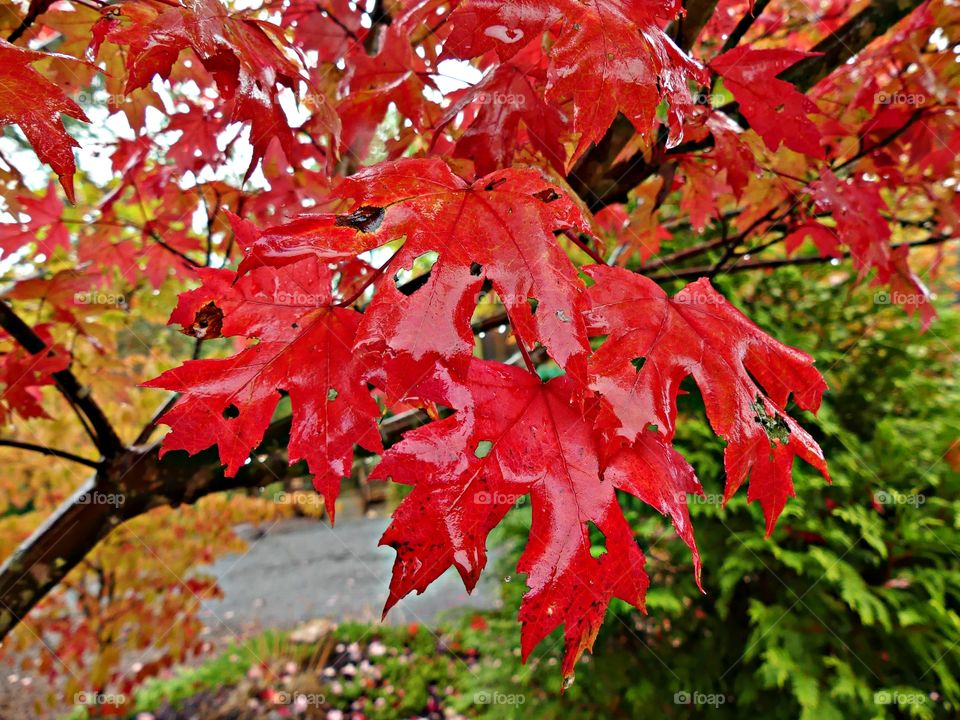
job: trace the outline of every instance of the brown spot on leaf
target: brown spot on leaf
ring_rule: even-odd
[[[534,194],[535,197],[545,203],[550,203],[558,200],[561,196],[552,188],[546,188]]]
[[[193,324],[184,330],[184,333],[200,339],[209,339],[221,337],[223,321],[223,311],[212,301],[197,311]]]
[[[368,233],[376,232],[382,224],[385,214],[384,208],[369,206],[362,206],[354,212],[350,214],[337,216],[335,225],[339,227],[349,227],[361,232]]]

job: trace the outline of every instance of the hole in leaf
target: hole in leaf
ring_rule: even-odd
[[[654,433],[658,433],[659,431],[658,425],[650,423],[647,427],[647,431]]]
[[[606,553],[606,539],[602,531],[591,521],[587,521],[586,525],[588,530],[590,546],[590,552],[592,557],[597,558]]]
[[[335,225],[339,227],[349,227],[364,233],[371,233],[377,231],[381,226],[386,213],[383,208],[368,206],[363,206],[351,214],[336,216]]]
[[[475,277],[480,276],[482,272],[482,265],[476,262],[472,262],[470,268],[470,274]]]
[[[433,267],[438,259],[438,253],[434,251],[428,251],[415,258],[409,268],[403,267],[394,276],[394,282],[399,292],[406,296],[410,296],[423,287],[431,280]]]
[[[755,412],[754,421],[761,425],[772,444],[779,443],[782,445],[789,442],[790,431],[789,427],[785,421],[779,414],[775,414],[773,417],[769,416],[766,410],[761,396],[757,395],[756,399],[751,405],[751,409]]]
[[[327,401],[331,402],[337,399],[339,394],[335,388],[332,387],[328,389],[326,397],[327,397]]]
[[[239,409],[234,403],[225,408],[222,414],[225,419],[233,419],[239,417],[240,413]]]
[[[488,456],[492,449],[493,445],[492,441],[482,440],[478,444],[476,449],[474,453],[477,458],[482,459]]]
[[[638,357],[631,360],[631,364],[635,369],[639,373],[643,366],[645,362],[645,358],[641,357]]]
[[[531,308],[531,312],[534,316],[536,313],[538,308],[539,302],[536,298],[530,298],[526,299]]]

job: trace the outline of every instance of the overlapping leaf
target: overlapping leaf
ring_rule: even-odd
[[[30,216],[26,223],[17,222],[0,224],[0,248],[5,256],[10,255],[29,243],[36,243],[38,251],[49,258],[57,248],[69,249],[70,243],[69,231],[62,218],[64,205],[57,196],[54,186],[52,182],[48,187],[44,196],[40,198],[30,195],[24,195],[19,198],[21,212]]]
[[[182,295],[170,322],[180,324],[186,333],[199,338],[240,337],[260,340],[229,359],[192,360],[145,384],[184,394],[177,404],[161,420],[172,429],[164,441],[163,453],[180,448],[194,454],[215,444],[230,476],[236,473],[258,446],[283,394],[290,397],[292,420],[289,447],[290,462],[305,460],[332,516],[340,480],[351,473],[353,446],[358,443],[371,451],[383,451],[378,429],[379,407],[367,390],[362,367],[351,350],[362,315],[353,310],[335,306],[331,293],[331,270],[309,259],[281,270],[263,267],[239,279],[232,270],[201,270],[202,287]]]
[[[816,104],[789,83],[775,76],[810,55],[800,51],[785,49],[755,49],[748,46],[740,46],[711,61],[710,66],[723,77],[725,86],[735,97],[743,114],[771,150],[775,150],[782,143],[792,150],[818,159],[825,156],[821,143],[821,133],[808,116],[818,112]]]
[[[295,155],[293,134],[279,100],[279,88],[285,87],[298,94],[302,68],[283,49],[285,42],[281,29],[274,25],[229,12],[218,0],[185,0],[181,5],[149,0],[131,0],[113,6],[100,22],[99,33],[111,42],[128,47],[126,93],[146,86],[155,75],[168,79],[182,50],[192,49],[206,70],[213,76],[222,95],[232,101],[231,121],[248,122],[251,128],[250,141],[255,151],[245,175],[250,175],[274,138],[278,140],[288,158]],[[323,116],[326,132],[336,141],[339,136],[339,122],[323,97],[313,104]],[[129,23],[118,21],[117,15],[129,18]]]
[[[771,533],[788,497],[794,495],[791,473],[794,457],[799,456],[829,478],[819,445],[784,411],[791,393],[800,408],[816,412],[826,385],[808,355],[783,345],[762,332],[714,290],[707,280],[696,281],[671,298],[651,280],[619,269],[594,266],[586,270],[597,283],[585,293],[585,309],[592,332],[609,336],[590,359],[590,386],[605,398],[604,421],[630,441],[654,425],[668,439],[673,438],[677,416],[676,401],[682,379],[692,375],[701,392],[712,428],[728,442],[725,452],[726,485],[725,496],[728,500],[749,476],[748,500],[759,500],[766,518],[767,532]]]
[[[70,355],[66,349],[55,344],[50,335],[50,327],[46,324],[33,329],[47,345],[47,349],[38,354],[34,354],[15,344],[11,348],[0,353],[0,385],[2,389],[0,396],[0,423],[6,424],[14,413],[25,418],[49,417],[42,405],[41,388],[55,384],[54,373],[64,370],[70,366]]]
[[[427,74],[427,68],[423,60],[413,51],[408,37],[401,28],[391,26],[382,37],[378,54],[368,57],[362,45],[354,44],[348,68],[341,84],[341,91],[344,96],[337,108],[344,130],[343,143],[353,153],[362,158],[366,156],[378,125],[384,120],[391,106],[418,128],[428,122],[430,106],[424,101],[423,93],[425,88],[435,88],[434,84]]]
[[[439,124],[444,127],[467,110],[475,107],[475,116],[455,144],[454,155],[474,160],[478,174],[486,174],[511,165],[518,150],[528,144],[543,154],[547,161],[559,171],[565,164],[566,151],[560,142],[567,131],[567,119],[560,109],[544,100],[542,91],[547,79],[545,58],[539,48],[532,45],[525,50],[493,68],[479,83],[463,93],[448,109]]]
[[[920,309],[923,327],[927,328],[935,315],[929,291],[909,266],[909,248],[904,246],[897,250],[892,249],[890,242],[892,235],[890,225],[881,213],[890,211],[878,185],[863,178],[841,180],[833,172],[827,172],[810,188],[817,209],[829,213],[836,230],[827,230],[816,224],[812,224],[818,234],[833,233],[849,248],[855,266],[862,276],[875,269],[875,284],[891,284],[890,301],[905,307],[910,315]]]

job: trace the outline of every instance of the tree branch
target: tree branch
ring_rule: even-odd
[[[374,8],[367,14],[371,21],[371,27],[364,41],[364,47],[367,53],[372,56],[378,54],[381,44],[382,34],[392,22],[392,17],[385,5],[384,0],[376,0]]]
[[[924,113],[924,108],[917,108],[903,125],[869,147],[862,148],[853,156],[833,168],[835,172],[839,170],[843,169],[875,151],[884,147],[890,144],[904,133],[921,118]]]
[[[146,447],[132,447],[108,462],[38,528],[0,568],[0,641],[74,568],[117,526],[157,507],[195,503],[206,495],[227,490],[254,487],[282,479],[289,472],[285,452],[279,452],[288,436],[290,423],[289,419],[275,423],[268,429],[267,438],[258,453],[270,453],[266,462],[254,462],[242,468],[235,478],[225,478],[215,449],[192,456],[176,451],[159,459],[159,443]]]
[[[275,420],[268,428],[262,443],[252,455],[268,459],[247,464],[232,478],[225,477],[216,448],[191,456],[179,451],[159,457],[160,443],[126,448],[121,455],[100,465],[97,473],[55,511],[0,567],[0,641],[116,527],[158,507],[194,504],[205,496],[220,492],[266,486],[302,471],[298,466],[288,466],[286,449],[291,426],[291,417]],[[386,444],[394,443],[405,432],[429,420],[422,411],[410,411],[383,420],[380,430]]]
[[[678,44],[683,50],[688,50],[692,47],[703,28],[712,16],[719,0],[691,0],[684,3],[684,14],[675,22],[676,32],[672,33]]]
[[[21,21],[17,28],[14,29],[7,38],[7,42],[12,43],[16,42],[49,7],[52,3],[52,0],[33,0],[30,4],[27,13]]]
[[[806,58],[777,76],[805,91],[818,83],[877,38],[882,36],[891,28],[921,5],[926,0],[875,0],[871,4],[812,48],[819,56]]]

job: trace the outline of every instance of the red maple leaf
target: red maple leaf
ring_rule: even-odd
[[[674,436],[677,413],[676,399],[683,379],[692,374],[702,394],[708,419],[715,432],[727,441],[725,499],[729,499],[750,475],[748,501],[760,500],[769,535],[789,496],[794,495],[791,473],[794,456],[799,456],[829,478],[823,454],[817,444],[784,410],[791,392],[800,408],[816,412],[826,385],[809,356],[771,339],[738,311],[704,279],[691,284],[671,298],[653,281],[621,269],[593,266],[585,271],[598,282],[584,294],[585,310],[592,334],[607,334],[607,340],[590,358],[590,386],[606,400],[601,420],[630,441],[654,425],[669,440]]]
[[[0,224],[0,248],[5,256],[13,253],[29,243],[36,243],[38,252],[50,258],[57,247],[68,251],[70,247],[70,235],[67,227],[62,220],[64,205],[59,198],[51,181],[44,196],[22,195],[18,197],[21,212],[29,216],[29,221],[25,223],[16,222]]]
[[[851,179],[841,180],[833,172],[825,171],[817,181],[811,185],[810,191],[819,211],[829,213],[836,226],[836,234],[851,251],[855,266],[864,274],[871,268],[879,269],[884,281],[889,275],[891,229],[881,212],[890,210],[880,194],[880,186],[875,183]]]
[[[10,124],[18,125],[33,147],[39,159],[53,167],[70,202],[74,202],[73,176],[77,170],[72,149],[79,144],[64,130],[60,115],[66,115],[85,122],[90,122],[82,109],[59,88],[32,68],[31,64],[47,58],[56,58],[62,61],[83,62],[67,55],[43,53],[14,46],[4,40],[0,40],[0,127]]]
[[[723,77],[725,88],[731,92],[739,104],[741,112],[771,150],[776,150],[781,142],[794,151],[816,158],[825,158],[820,131],[807,115],[820,112],[815,103],[791,84],[776,77],[779,73],[813,54],[790,49],[756,49],[742,45],[710,61],[710,67]]]
[[[520,607],[522,654],[525,661],[536,645],[563,624],[566,650],[562,671],[569,676],[582,652],[592,646],[611,598],[618,597],[642,609],[648,581],[644,557],[618,504],[614,488],[631,493],[673,517],[679,532],[696,552],[686,508],[686,492],[700,492],[691,469],[661,437],[649,432],[621,452],[604,474],[604,444],[595,431],[593,413],[578,402],[578,385],[569,376],[543,383],[538,376],[505,364],[473,360],[461,378],[453,378],[441,368],[410,390],[415,396],[457,408],[456,415],[410,432],[385,455],[374,475],[414,486],[397,510],[380,543],[394,547],[397,555],[385,612],[412,591],[420,592],[453,565],[471,591],[486,564],[486,537],[520,499],[529,494],[533,514],[528,543],[516,570],[527,575],[528,590]],[[604,548],[591,547],[590,525],[602,532]]]
[[[806,239],[810,238],[821,256],[841,258],[840,247],[837,236],[833,230],[821,224],[814,222],[806,222],[788,234],[784,238],[785,251],[789,255],[796,251]]]
[[[915,313],[919,313],[922,329],[927,330],[937,315],[936,311],[932,303],[932,295],[927,287],[910,266],[908,261],[910,250],[908,246],[902,245],[891,253],[891,271],[889,280],[891,301],[905,308],[908,315],[912,317]]]
[[[274,3],[282,9],[284,28],[293,25],[295,37],[300,45],[307,49],[317,52],[321,63],[330,63],[335,62],[355,46],[362,46],[368,32],[362,25],[364,10],[363,6],[346,0],[327,0],[321,3],[314,0],[294,0],[288,3]]]
[[[408,35],[398,26],[392,26],[382,35],[379,52],[374,56],[367,56],[361,43],[351,46],[351,61],[341,83],[341,91],[346,97],[336,106],[344,130],[343,145],[362,159],[366,155],[377,128],[387,114],[392,103],[402,116],[412,121],[418,129],[429,119],[423,94],[424,88],[436,88],[427,73],[427,67],[422,59],[414,52]]]
[[[202,338],[231,337],[254,338],[260,340],[229,359],[191,360],[144,385],[183,393],[183,397],[161,420],[172,428],[164,440],[163,453],[182,448],[193,454],[215,444],[229,475],[235,474],[248,459],[251,451],[259,445],[283,393],[291,398],[292,420],[289,448],[290,462],[305,460],[333,518],[341,478],[350,475],[355,442],[373,452],[383,452],[377,422],[381,411],[367,389],[362,367],[351,350],[362,315],[351,309],[336,306],[331,291],[332,271],[324,264],[308,260],[280,269],[260,268],[241,278],[229,270],[201,269],[202,287],[183,294],[169,322],[180,324],[186,333]]]

